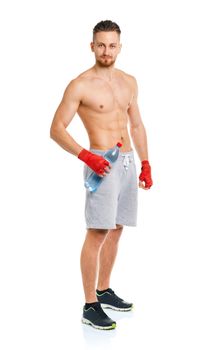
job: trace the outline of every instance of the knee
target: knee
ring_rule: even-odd
[[[116,225],[116,229],[114,230],[118,230],[122,231],[123,229],[123,225],[117,224]]]
[[[113,242],[114,243],[118,244],[120,238],[123,230],[123,226],[121,225],[116,225],[116,228],[111,230],[110,231],[110,238]]]
[[[113,232],[118,238],[120,236],[123,230],[123,226],[118,224],[116,224],[116,228],[110,231],[114,231]]]
[[[106,229],[88,229],[88,234],[91,238],[94,244],[97,245],[97,246],[102,244],[103,243],[108,232],[108,230]]]
[[[108,233],[108,229],[88,229],[88,231],[95,234],[96,235],[98,235],[101,236],[99,235],[103,236],[107,234]]]

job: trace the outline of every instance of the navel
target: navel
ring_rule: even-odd
[[[100,108],[103,109],[105,107],[102,105],[100,105]]]

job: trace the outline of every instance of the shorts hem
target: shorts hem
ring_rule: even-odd
[[[128,223],[121,221],[119,221],[115,224],[120,225],[132,227],[136,227],[137,225],[137,223]]]
[[[98,226],[96,225],[88,225],[87,224],[86,229],[108,229],[108,230],[112,229],[116,229],[116,225],[126,226],[131,227],[136,227],[137,225],[137,223],[132,223],[120,222],[120,221],[116,223],[115,226],[110,226],[108,225],[107,227],[99,225]]]
[[[110,226],[109,227],[107,226],[108,227],[97,225],[88,225],[87,224],[86,229],[106,229],[110,230],[111,229],[115,229],[116,227],[117,226],[112,226],[114,227]]]

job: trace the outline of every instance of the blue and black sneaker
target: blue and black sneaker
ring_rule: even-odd
[[[83,308],[83,312],[82,323],[89,325],[97,329],[104,330],[110,330],[115,328],[116,326],[116,322],[109,318],[103,310],[99,302],[97,302],[90,304],[86,304]]]
[[[131,311],[133,307],[133,304],[125,301],[116,295],[112,289],[110,288],[107,289],[102,291],[96,290],[96,292],[97,298],[103,308],[109,308],[118,311]]]

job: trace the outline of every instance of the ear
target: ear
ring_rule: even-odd
[[[91,42],[90,45],[92,53],[94,50],[94,42]]]
[[[119,52],[120,52],[122,48],[122,44],[120,42],[119,47]]]

